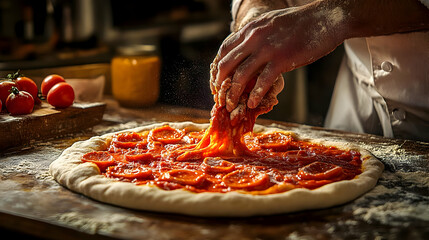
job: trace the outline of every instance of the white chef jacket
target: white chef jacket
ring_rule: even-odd
[[[429,31],[397,34],[375,37],[351,39],[344,41],[346,55],[341,65],[325,124],[326,128],[338,129],[355,132],[362,132],[400,138],[429,141]]]
[[[429,31],[421,31],[366,38],[352,39],[346,40],[344,44],[346,55],[341,66],[324,127],[349,131],[371,133],[391,137],[429,141]],[[423,4],[429,8],[429,0],[419,0]]]

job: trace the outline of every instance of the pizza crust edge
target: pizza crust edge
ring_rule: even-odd
[[[240,217],[258,215],[269,215],[293,212],[305,210],[326,208],[345,203],[355,199],[375,186],[385,166],[366,150],[348,143],[305,139],[317,143],[334,146],[343,149],[352,149],[360,151],[363,160],[363,172],[354,179],[332,183],[313,190],[303,189],[295,189],[277,194],[265,195],[254,195],[235,192],[221,193],[195,193],[181,189],[169,191],[163,190],[155,186],[137,185],[133,183],[121,182],[100,175],[98,167],[92,163],[85,163],[80,160],[85,153],[107,148],[107,139],[119,132],[116,132],[90,138],[84,141],[77,142],[63,152],[57,160],[53,161],[49,167],[49,171],[56,181],[71,190],[85,195],[93,199],[103,202],[134,209],[208,217]],[[164,122],[121,131],[120,132],[128,132],[133,131],[138,132],[145,131],[168,124],[176,128],[190,128],[194,130],[199,130],[207,128],[209,124],[199,124],[191,122]],[[255,131],[276,131],[288,132],[280,128],[270,128],[255,124]]]

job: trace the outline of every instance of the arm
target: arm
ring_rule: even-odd
[[[232,0],[232,9],[231,11],[233,20],[231,24],[231,31],[234,33],[250,22],[254,20],[262,14],[274,10],[295,6],[303,5],[314,0]],[[210,85],[212,92],[214,95],[215,102],[217,102],[222,106],[226,105],[226,93],[231,85],[231,78],[229,77],[222,82],[222,87],[215,87],[213,83],[216,78],[217,72],[217,65],[219,60],[218,55],[211,66],[211,78]],[[282,90],[284,86],[284,81],[283,77],[280,73],[272,85],[270,89],[265,95],[259,106],[258,111],[263,112],[269,111],[277,102],[277,96]],[[235,108],[236,112],[244,112],[239,110],[247,107],[247,101],[243,102],[244,98],[241,98],[238,104],[240,105]],[[231,114],[232,118],[236,120],[242,117],[240,114]]]
[[[344,39],[356,37],[364,37],[385,35],[389,34],[423,30],[429,29],[429,9],[418,0],[392,0],[376,1],[364,0],[360,5],[357,1],[353,1],[349,4],[344,4],[345,12],[351,17],[345,20],[345,24],[350,30],[345,33]]]
[[[224,41],[218,53],[216,77],[213,83],[215,88],[219,88],[225,79],[232,77],[230,87],[224,97],[228,111],[232,111],[237,105],[239,99],[247,83],[256,76],[257,82],[250,94],[247,106],[253,108],[257,107],[273,85],[280,74],[310,63],[328,54],[346,39],[356,37],[363,37],[383,35],[396,33],[423,30],[429,28],[429,10],[417,0],[359,0],[346,1],[340,0],[318,0],[311,3],[295,7],[276,10],[265,13],[243,27]],[[243,19],[241,11],[246,12],[246,5],[242,5],[237,15],[238,22]]]
[[[293,7],[305,5],[315,0],[239,0],[237,1],[233,1],[233,5],[237,5],[238,6],[233,6],[232,13],[233,18],[232,31],[236,32],[240,29],[245,25],[258,17],[262,14],[269,11],[281,9],[289,7]]]

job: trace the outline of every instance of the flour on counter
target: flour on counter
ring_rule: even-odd
[[[52,220],[58,221],[58,222],[75,228],[81,231],[92,234],[99,233],[111,233],[118,232],[121,230],[131,222],[139,223],[143,223],[145,221],[142,219],[134,216],[130,216],[126,214],[110,214],[95,216],[85,216],[84,214],[75,212],[69,212],[54,216]]]
[[[0,174],[4,175],[13,174],[24,174],[34,176],[36,179],[41,180],[51,180],[53,179],[48,172],[48,171],[44,165],[36,160],[28,160],[24,159],[24,160],[20,159],[19,161],[10,161],[17,163],[14,165],[8,165],[1,168],[0,169]]]
[[[423,221],[429,221],[429,204],[420,203],[413,205],[402,202],[388,202],[382,205],[369,208],[357,208],[352,214],[360,216],[364,220],[369,223],[373,223],[374,220],[383,224],[394,226],[403,226],[406,221],[406,225],[411,223],[403,219],[417,219]]]
[[[100,135],[108,133],[115,132],[123,130],[130,129],[142,126],[143,124],[141,122],[131,121],[130,122],[118,124],[110,127],[102,126],[95,126],[93,127],[93,131],[98,135]],[[148,125],[150,123],[146,123],[143,125]]]
[[[423,172],[403,172],[399,171],[395,173],[385,171],[381,177],[379,185],[362,197],[356,200],[352,210],[355,217],[369,223],[379,223],[392,226],[402,226],[409,225],[411,221],[404,221],[412,219],[420,221],[427,221],[429,224],[429,195],[424,196],[420,196],[413,191],[416,189],[429,189],[429,173]],[[394,186],[390,188],[384,185]]]

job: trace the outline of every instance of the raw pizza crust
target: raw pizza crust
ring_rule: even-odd
[[[368,191],[376,185],[377,181],[383,170],[383,164],[367,151],[358,147],[346,143],[319,141],[307,139],[312,142],[335,146],[341,149],[354,149],[360,151],[363,160],[363,172],[354,179],[332,183],[313,190],[299,188],[280,193],[268,195],[254,195],[235,192],[221,193],[195,193],[181,189],[168,191],[159,188],[155,186],[139,185],[127,182],[121,182],[101,175],[98,168],[95,164],[81,161],[81,157],[86,153],[106,149],[112,136],[117,133],[112,133],[94,137],[88,140],[77,142],[63,152],[58,159],[51,163],[49,171],[52,176],[62,185],[73,191],[80,193],[99,201],[135,209],[184,214],[198,216],[237,216],[270,215],[304,210],[325,208],[345,203],[354,199]],[[142,132],[167,124],[175,128],[185,128],[197,130],[206,129],[209,124],[198,124],[190,122],[182,122],[178,123],[166,123],[154,124],[127,130],[121,132]],[[286,131],[281,129],[269,128],[259,125],[255,125],[254,132]]]

